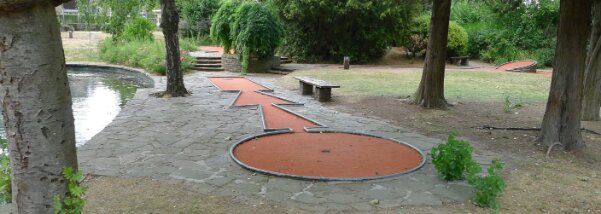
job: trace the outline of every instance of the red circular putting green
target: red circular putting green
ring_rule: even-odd
[[[360,180],[381,178],[410,172],[417,169],[423,165],[425,161],[423,154],[411,145],[374,136],[326,130],[324,132],[306,131],[305,128],[327,128],[320,124],[284,108],[279,104],[293,104],[290,101],[262,93],[270,89],[244,78],[228,77],[211,77],[210,81],[221,90],[240,93],[232,105],[243,106],[254,105],[261,106],[264,130],[280,130],[276,132],[270,132],[251,137],[243,140],[233,146],[230,152],[232,157],[236,162],[244,167],[255,171],[282,176],[307,179],[328,180]]]
[[[233,148],[233,155],[237,161],[245,167],[255,170],[268,173],[301,178],[315,179],[352,180],[371,179],[410,172],[420,167],[424,161],[421,152],[411,146],[391,140],[377,137],[356,134],[335,132],[331,133],[299,133],[293,132],[267,135],[241,142]]]

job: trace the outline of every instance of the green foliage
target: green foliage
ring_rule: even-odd
[[[81,187],[79,182],[84,178],[80,171],[76,171],[70,167],[64,167],[63,172],[64,177],[68,183],[68,190],[63,199],[61,196],[57,195],[54,198],[53,205],[55,214],[77,214],[82,213],[85,202],[83,196],[86,190],[84,187]]]
[[[147,71],[164,75],[166,70],[165,63],[166,52],[164,42],[154,40],[146,41],[140,40],[128,42],[120,41],[114,41],[110,39],[107,39],[100,43],[100,59],[110,63],[126,65],[128,66],[141,68]],[[192,40],[182,39],[180,42],[180,47],[182,59],[181,67],[184,71],[193,66],[194,60],[188,53],[188,52],[196,50],[197,46]]]
[[[452,19],[464,26],[469,36],[468,53],[473,57],[478,57],[498,64],[510,61],[524,59],[533,59],[539,62],[539,66],[551,66],[553,61],[559,13],[559,1],[553,0],[528,1],[510,0],[491,0],[481,1],[459,0],[452,5]]]
[[[285,36],[279,51],[283,54],[294,57],[297,61],[312,62],[321,62],[325,61],[340,62],[344,56],[350,56],[353,62],[361,63],[380,58],[388,47],[392,45],[400,38],[404,37],[414,15],[419,13],[419,0],[390,0],[368,1],[364,0],[356,1],[306,0],[300,1],[278,0],[268,0],[277,13],[284,26]]]
[[[410,28],[409,32],[403,40],[403,45],[408,48],[411,52],[416,53],[422,51],[424,51],[427,47],[428,38],[430,22],[430,15],[426,15],[418,17],[414,20],[414,25]],[[450,20],[449,27],[447,47],[447,56],[454,56],[463,55],[467,53],[468,41],[468,35],[465,29],[455,22]]]
[[[12,171],[8,154],[8,143],[6,139],[0,137],[0,204],[10,203],[12,200],[12,196],[11,175]]]
[[[114,40],[120,39],[125,29],[126,23],[139,16],[140,12],[145,12],[148,14],[152,14],[151,10],[156,7],[158,1],[154,0],[78,0],[77,4],[86,22],[99,24],[103,31],[112,34]]]
[[[231,35],[233,38],[233,44],[243,63],[242,72],[246,73],[249,61],[251,56],[255,56],[262,60],[273,56],[275,50],[280,42],[282,34],[282,28],[278,21],[268,8],[264,4],[252,1],[242,3],[236,11],[235,19],[231,26]]]
[[[155,29],[155,25],[151,21],[146,18],[138,16],[129,21],[126,25],[122,37],[122,39],[129,41],[138,40],[153,40],[153,35],[152,33]]]
[[[438,172],[442,174],[444,179],[450,181],[464,179],[467,174],[468,183],[474,187],[475,195],[475,201],[478,206],[485,207],[490,207],[496,210],[499,208],[498,202],[498,198],[505,189],[505,183],[502,176],[503,164],[497,160],[493,160],[488,170],[488,175],[484,176],[479,175],[482,171],[481,166],[472,160],[472,147],[465,141],[456,139],[457,133],[454,132],[449,135],[447,143],[433,148],[431,154],[433,163]]]
[[[240,0],[223,0],[217,12],[212,18],[212,23],[211,27],[210,34],[214,41],[219,43],[224,46],[224,53],[229,53],[229,51],[232,47],[234,39],[232,35],[231,25],[234,23],[236,10],[240,4]]]
[[[210,34],[211,22],[211,18],[215,13],[219,7],[220,0],[176,0],[177,6],[180,12],[180,17],[182,17],[185,23],[183,32],[182,32],[185,37],[198,37]]]
[[[464,179],[468,168],[475,163],[472,159],[472,147],[465,141],[456,139],[458,133],[454,132],[448,136],[448,142],[445,144],[441,144],[437,146],[432,148],[431,153],[432,162],[435,167],[439,173],[443,176],[443,179],[450,181],[455,180],[459,180]]]
[[[505,183],[502,176],[503,167],[503,163],[496,160],[493,160],[491,165],[488,169],[488,176],[481,176],[477,175],[481,172],[481,168],[477,165],[473,165],[469,170],[468,183],[474,187],[475,191],[475,201],[478,206],[485,207],[490,207],[496,210],[499,208],[498,199],[502,193],[505,189]]]

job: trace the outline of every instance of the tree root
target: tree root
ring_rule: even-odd
[[[553,144],[549,146],[548,146],[546,154],[546,158],[548,158],[550,153],[552,150],[554,146],[559,145],[561,146],[562,144],[558,142],[557,142]]]
[[[501,130],[520,131],[539,131],[542,129],[540,128],[534,127],[530,128],[516,127],[497,127],[485,125],[483,126],[478,126],[470,127],[475,129],[492,130]],[[601,135],[601,133],[597,132],[596,131],[584,128],[580,128],[582,129],[580,130],[588,133],[597,135]]]

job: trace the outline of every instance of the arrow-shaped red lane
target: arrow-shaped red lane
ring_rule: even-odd
[[[237,77],[227,78],[220,77],[218,78],[208,78],[212,83],[222,91],[239,91],[240,93],[234,103],[234,106],[261,105],[263,119],[265,123],[266,129],[282,129],[289,128],[296,132],[303,132],[305,127],[308,128],[320,127],[319,124],[286,111],[281,108],[276,106],[278,104],[293,104],[292,102],[262,93],[262,91],[270,91],[270,89],[244,78]]]

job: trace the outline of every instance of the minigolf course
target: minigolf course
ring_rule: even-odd
[[[221,91],[238,93],[237,98],[232,102],[232,107],[257,106],[261,114],[265,132],[242,140],[231,147],[230,154],[235,162],[248,169],[263,173],[294,178],[332,181],[341,180],[364,180],[384,178],[411,172],[420,168],[425,162],[425,157],[421,151],[413,146],[403,142],[362,133],[356,133],[332,130],[326,126],[296,113],[285,107],[291,105],[303,105],[269,94],[273,90],[242,77],[212,77],[208,79]]]

